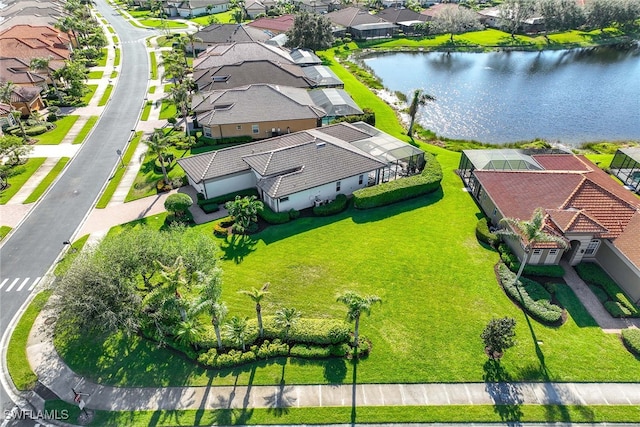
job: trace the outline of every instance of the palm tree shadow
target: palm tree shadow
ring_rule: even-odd
[[[484,373],[483,378],[486,390],[494,402],[494,412],[500,416],[501,420],[511,425],[519,425],[523,415],[522,408],[523,398],[520,390],[518,386],[512,382],[512,378],[497,360],[490,359],[483,365]]]
[[[293,389],[291,386],[287,386],[284,378],[286,363],[286,358],[282,363],[282,368],[281,379],[276,391],[272,394],[264,397],[267,408],[267,412],[278,417],[285,415],[289,413],[289,408],[295,404],[297,398],[290,395]]]
[[[228,260],[233,260],[235,264],[240,264],[244,259],[247,256],[254,251],[257,243],[255,240],[248,236],[244,235],[238,235],[234,234],[229,237],[229,236],[221,243],[220,248],[223,253],[223,259]]]
[[[356,407],[357,409],[357,368],[359,360],[358,361],[357,347],[354,347],[353,352],[352,362],[353,366],[352,381],[352,399],[351,417],[350,422],[351,420],[351,427],[356,425],[357,412]]]

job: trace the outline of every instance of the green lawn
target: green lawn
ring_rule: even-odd
[[[152,102],[150,101],[149,101],[145,104],[141,117],[140,121],[147,121],[149,117],[152,106]]]
[[[33,389],[38,378],[31,369],[26,356],[26,348],[29,333],[36,318],[46,303],[52,292],[51,290],[47,290],[38,294],[29,305],[16,326],[11,336],[7,350],[7,369],[17,389],[23,391]]]
[[[106,48],[102,48],[101,50],[102,56],[97,61],[97,66],[102,67],[106,66],[106,64],[108,53],[108,49]]]
[[[57,278],[63,276],[80,253],[82,249],[88,240],[89,234],[87,234],[73,242],[69,248],[64,254],[57,264],[54,270],[54,274]]]
[[[48,189],[51,184],[62,171],[70,159],[71,158],[66,157],[62,157],[38,185],[30,195],[23,201],[23,205],[24,204],[32,203],[38,200],[43,193]]]
[[[118,167],[116,171],[110,180],[103,193],[97,203],[95,207],[101,209],[106,207],[111,199],[119,184],[127,168]],[[126,151],[123,154],[122,160],[126,166],[128,165],[132,158],[136,148],[139,144],[142,133],[138,131],[135,136],[129,144]]]
[[[157,72],[158,74],[157,65],[157,61],[156,56],[154,52],[149,52],[150,58],[151,78],[153,80],[157,79]]]
[[[171,100],[165,99],[163,101],[162,99],[161,109],[159,115],[159,119],[164,119],[164,120],[168,119],[177,115],[177,111],[175,105]]]
[[[79,117],[78,115],[69,115],[61,118],[55,122],[56,128],[41,135],[39,135],[35,138],[38,140],[37,144],[42,145],[55,145],[60,144]]]
[[[29,158],[25,164],[16,168],[17,174],[8,178],[9,187],[0,192],[0,205],[6,204],[20,189],[33,174],[44,162],[47,159],[43,157],[37,157],[35,158]]]
[[[148,19],[143,19],[139,20],[140,24],[149,27],[158,28],[181,29],[188,28],[187,24],[180,22],[168,20],[163,20],[156,18],[150,18]]]
[[[104,72],[102,71],[90,71],[87,77],[89,79],[101,79],[103,76]]]
[[[150,196],[157,194],[156,185],[157,181],[162,178],[162,173],[156,173],[154,170],[154,163],[157,157],[155,154],[147,154],[144,159],[136,178],[125,200],[127,202]],[[177,163],[168,173],[170,179],[176,179],[184,176],[184,171]],[[176,160],[185,155],[185,151],[176,149],[171,147],[168,151],[174,154]]]
[[[98,106],[102,106],[106,105],[111,95],[113,89],[113,85],[109,84],[106,89],[98,103]]]
[[[231,23],[236,21],[232,21],[232,13],[233,12],[229,11],[219,13],[205,16],[190,18],[190,22],[191,21],[203,26],[209,26],[209,17],[212,16],[216,18],[217,22],[222,23]]]
[[[90,102],[97,89],[98,85],[92,84],[88,84],[87,87],[88,91],[83,97],[83,103],[87,106]]]
[[[148,94],[152,94],[155,93],[156,89],[156,86],[150,86],[148,92],[150,93]]]
[[[1,227],[0,225],[0,241],[4,239],[10,232],[13,228],[9,226],[2,225]]]
[[[89,118],[74,140],[72,144],[79,144],[83,142],[88,134],[91,130],[99,118],[99,116],[90,116]]]
[[[172,83],[167,83],[169,84],[165,84],[163,88],[164,93],[170,93],[172,87],[174,87],[174,84]]]
[[[112,71],[111,75],[110,73],[110,78],[112,79],[117,77],[118,76],[118,72],[116,71]]]
[[[120,50],[119,48],[116,48],[115,51],[114,66],[119,66],[120,64],[121,55]]]

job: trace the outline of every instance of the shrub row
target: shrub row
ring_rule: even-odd
[[[334,119],[331,123],[337,123],[344,122],[353,123],[362,121],[372,126],[375,126],[375,111],[368,108],[364,108],[363,111],[364,114],[360,115],[356,115],[344,116]]]
[[[290,212],[274,212],[269,206],[265,204],[262,210],[258,212],[258,216],[266,222],[270,224],[282,224],[288,222],[292,219]]]
[[[264,360],[275,357],[287,356],[289,353],[289,346],[276,339],[272,342],[266,340],[259,346],[254,345],[250,347],[250,350],[245,352],[233,349],[226,353],[218,353],[217,349],[211,348],[206,352],[199,355],[197,359],[203,365],[214,368],[222,368],[240,365],[258,360]]]
[[[535,276],[558,278],[562,278],[564,276],[565,272],[563,267],[559,265],[526,265],[523,272],[524,275]],[[520,267],[520,262],[518,258],[505,243],[499,243],[498,248],[501,258],[501,259],[512,272],[517,272]]]
[[[209,202],[211,203],[207,203],[201,204],[199,205],[202,210],[207,214],[219,211],[219,204],[218,204],[214,202]]]
[[[301,318],[293,326],[289,332],[289,342],[321,345],[340,344],[348,342],[350,335],[350,328],[349,324],[341,320],[334,320]],[[275,316],[263,316],[264,337],[270,339],[280,339],[284,338],[282,329],[275,325]],[[255,324],[258,322],[254,319],[250,319],[249,324]]]
[[[481,218],[477,223],[475,233],[478,240],[487,244],[493,247],[497,246],[500,241],[500,237],[495,234],[490,232],[488,225],[487,218]]]
[[[337,214],[343,211],[347,208],[348,203],[348,199],[346,195],[342,194],[338,194],[334,200],[326,204],[314,207],[313,210],[314,215],[319,216],[328,216]]]
[[[544,323],[553,324],[557,323],[561,320],[562,314],[562,308],[550,302],[551,296],[547,290],[539,283],[525,278],[521,278],[516,285],[515,280],[515,274],[503,263],[498,264],[498,272],[501,284],[510,297],[522,305],[525,310],[535,319]]]
[[[426,166],[420,175],[399,179],[378,185],[357,190],[353,193],[355,202],[354,206],[359,209],[367,209],[386,205],[427,194],[435,191],[439,188],[443,175],[441,166],[435,157],[429,153],[425,153]]]
[[[309,359],[319,359],[333,357],[343,357],[348,354],[350,348],[349,344],[339,344],[327,346],[304,344],[295,344],[290,349],[290,356],[295,357],[299,357]]]
[[[198,205],[208,204],[212,203],[223,204],[228,201],[232,201],[235,200],[236,196],[246,197],[247,196],[258,196],[257,190],[254,188],[249,189],[241,190],[240,191],[229,193],[209,199],[205,199],[203,193],[198,193],[197,197],[197,201]]]
[[[634,328],[628,328],[621,331],[623,341],[628,348],[637,356],[640,356],[640,329]]]
[[[579,275],[586,283],[600,287],[608,296],[611,301],[616,304],[605,304],[605,308],[615,317],[640,317],[640,308],[631,301],[617,284],[598,264],[590,262],[582,262],[574,267]]]

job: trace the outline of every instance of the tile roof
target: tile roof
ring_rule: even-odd
[[[221,66],[205,70],[197,70],[194,74],[194,79],[200,91],[208,91],[222,89],[228,89],[258,83],[265,83],[285,86],[309,88],[315,86],[315,83],[305,75],[303,68],[298,65],[264,60],[249,60],[241,63]],[[223,81],[214,81],[214,76],[222,77],[227,76],[230,77]]]
[[[356,7],[348,7],[346,8],[331,12],[325,15],[332,23],[346,27],[351,27],[364,24],[373,23],[388,22],[381,18],[371,14],[367,11]]]
[[[437,3],[426,9],[421,11],[420,13],[430,18],[433,18],[439,15],[443,11],[447,9],[457,9],[461,7],[457,4],[449,3]]]
[[[236,42],[265,41],[271,37],[263,31],[246,25],[230,24],[212,24],[196,32],[195,36],[203,41],[198,43],[227,43]]]
[[[286,14],[276,17],[267,17],[259,18],[247,24],[248,26],[260,29],[268,30],[274,33],[283,33],[287,31],[293,27],[294,15],[290,14]]]
[[[377,12],[376,16],[395,24],[399,22],[414,21],[427,21],[428,17],[412,10],[404,8],[400,9],[392,8],[387,8]]]
[[[258,42],[237,42],[231,43],[220,44],[210,47],[205,51],[199,54],[193,64],[194,70],[201,69],[206,69],[228,65],[241,63],[245,61],[258,59],[284,63],[295,63],[288,52],[278,47]]]
[[[613,242],[613,243],[636,267],[640,269],[640,211],[635,214],[628,223],[625,229]]]
[[[568,155],[554,154],[541,154],[531,156],[536,162],[542,166],[544,170],[573,171],[590,171],[594,169],[591,166],[598,168],[596,166],[583,161],[584,157],[567,154]]]
[[[28,63],[17,58],[4,58],[0,57],[0,82],[12,82],[17,85],[36,85],[46,83],[46,77],[37,73],[31,71]]]
[[[545,211],[549,216],[549,217],[562,233],[571,232],[582,232],[598,234],[606,233],[608,230],[594,219],[590,217],[582,210],[559,210],[549,209]]]
[[[24,25],[16,25],[0,32],[0,39],[19,39],[30,45],[36,46],[43,45],[64,48],[70,43],[70,38],[68,35],[52,26],[35,26],[26,24]]]
[[[192,102],[192,108],[197,114],[197,119],[200,124],[213,125],[289,120],[315,118],[320,118],[326,115],[324,111],[314,105],[306,90],[299,88],[288,88],[265,84],[256,84],[225,90],[220,90],[194,95]]]

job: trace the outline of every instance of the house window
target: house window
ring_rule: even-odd
[[[361,185],[363,184],[363,175],[359,175],[359,180],[358,184]]]
[[[236,128],[236,130],[242,130],[242,125],[237,125]]]
[[[339,182],[336,182],[336,192],[340,191],[341,187],[341,181],[337,181]]]
[[[558,250],[556,249],[550,249],[549,251],[549,255],[553,255],[553,256],[557,255]]]
[[[542,252],[542,250],[540,249],[534,249],[533,254],[534,255],[540,255]]]
[[[278,200],[281,202],[286,202],[290,199],[288,198],[290,197],[286,196],[281,198]]]
[[[259,125],[255,124],[253,125],[252,126],[252,133],[254,134],[258,134],[260,130],[259,129]]]
[[[205,127],[203,128],[204,134],[204,136],[209,137],[211,137],[212,133],[211,135],[211,129],[209,127]]]
[[[597,250],[600,244],[600,240],[594,239],[590,241],[590,242],[587,246],[586,250],[585,251],[585,255],[593,255]]]

